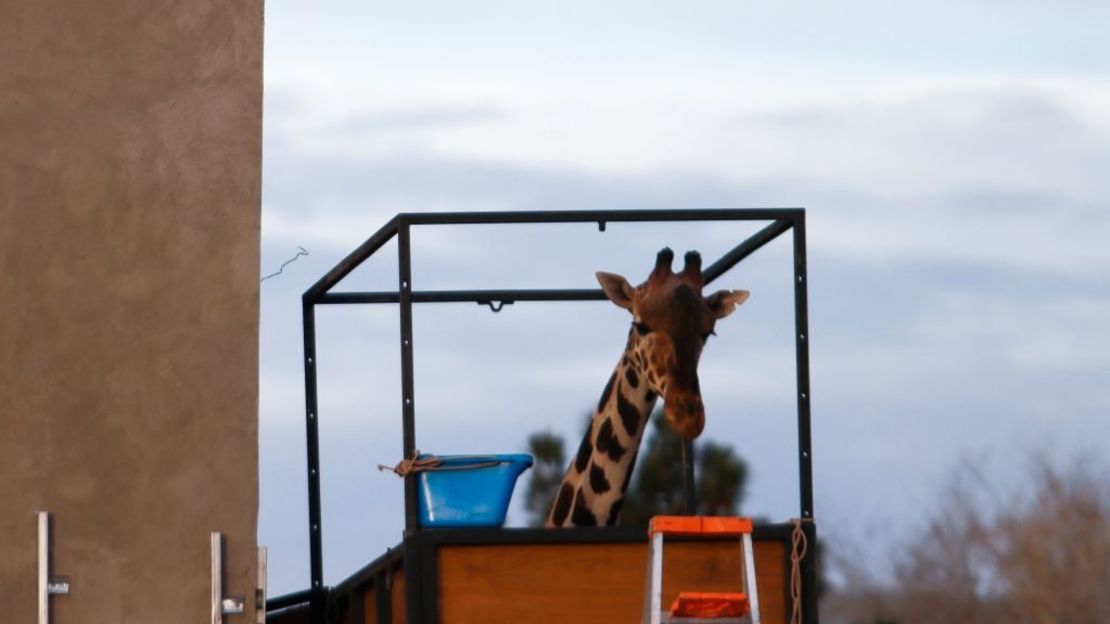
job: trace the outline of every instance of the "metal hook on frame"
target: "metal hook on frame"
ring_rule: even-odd
[[[501,301],[485,300],[477,302],[480,305],[485,305],[489,307],[492,312],[498,313],[502,310],[505,305],[512,305],[514,302],[510,300],[508,301]]]

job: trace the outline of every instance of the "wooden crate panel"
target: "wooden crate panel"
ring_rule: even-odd
[[[443,546],[438,549],[440,621],[446,624],[505,622],[528,622],[532,624],[565,624],[569,622],[637,622],[641,614],[647,561],[647,546],[642,543],[616,543],[608,544],[574,544]],[[667,542],[664,551],[664,603],[669,604],[680,590],[709,591],[736,591],[740,581],[740,548],[737,542]],[[785,624],[788,610],[787,591],[788,573],[784,543],[774,541],[760,541],[755,543],[757,574],[761,616],[766,624]]]
[[[363,615],[365,624],[378,624],[377,613],[376,591],[372,583],[363,594]],[[364,623],[355,623],[362,624]]]
[[[391,624],[405,624],[406,620],[406,605],[405,576],[403,568],[399,568],[392,573],[391,580],[390,595],[391,607]]]

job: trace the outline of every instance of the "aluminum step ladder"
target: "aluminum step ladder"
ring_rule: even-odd
[[[644,603],[641,624],[690,624],[701,623],[724,624],[760,624],[760,620],[752,539],[752,523],[750,518],[695,516],[657,516],[652,518],[649,527],[649,554]],[[741,583],[743,592],[731,593],[681,592],[666,613],[662,608],[663,562],[664,536],[716,539],[723,537],[737,537],[741,551]]]

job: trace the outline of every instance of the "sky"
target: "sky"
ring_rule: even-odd
[[[970,460],[1000,492],[1018,492],[1032,453],[1067,461],[1100,455],[1110,435],[1110,244],[1110,81],[1109,4],[1079,0],[794,3],[708,2],[363,2],[266,3],[262,275],[271,274],[302,247],[310,252],[261,285],[259,543],[269,546],[272,595],[309,586],[300,294],[397,212],[798,206],[807,208],[815,505],[822,537],[875,558],[920,524],[943,486]],[[559,432],[574,448],[582,421],[623,350],[628,314],[606,302],[508,305],[499,315],[471,304],[422,305],[414,317],[418,448],[435,453],[520,452],[532,431]],[[402,539],[403,513],[400,481],[375,467],[401,459],[398,317],[396,306],[348,306],[317,311],[325,583],[336,584]],[[798,515],[789,237],[782,238],[744,262],[713,286],[750,289],[752,298],[720,325],[699,366],[707,412],[706,437],[732,444],[753,471],[743,512],[782,521]],[[639,283],[662,246],[718,257],[759,225],[611,225],[605,233],[586,225],[557,227],[427,228],[414,232],[414,288],[592,287],[595,270],[618,272]],[[390,245],[340,285],[339,290],[395,289],[396,249]],[[509,522],[524,520],[515,504]]]

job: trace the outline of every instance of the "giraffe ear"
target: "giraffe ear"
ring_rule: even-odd
[[[746,290],[720,290],[707,297],[706,301],[717,320],[723,318],[734,312],[735,308],[748,299],[750,292]]]
[[[631,310],[633,303],[633,290],[625,278],[619,275],[605,272],[597,272],[596,276],[606,295],[613,303],[623,308]]]

